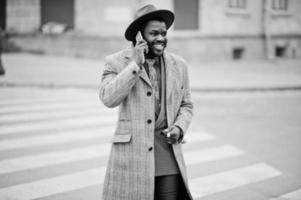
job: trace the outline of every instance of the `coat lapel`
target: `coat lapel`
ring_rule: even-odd
[[[151,88],[152,86],[152,85],[146,71],[144,67],[143,66],[142,72],[140,74],[140,78],[142,78]]]
[[[173,76],[173,63],[174,65],[173,61],[168,53],[164,53],[164,61],[166,72],[166,100],[168,100],[170,95],[171,95],[172,90],[173,86],[173,80],[172,82]]]
[[[127,48],[124,53],[125,62],[125,66],[129,64],[132,61],[131,57],[132,53],[132,48]],[[146,68],[143,68],[141,73],[139,74],[140,78],[146,82],[151,88],[152,86],[150,80],[145,69]]]

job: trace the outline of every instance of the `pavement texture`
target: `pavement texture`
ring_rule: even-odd
[[[190,63],[189,69],[191,86],[193,91],[244,91],[279,90],[301,90],[301,60],[277,60],[269,61],[261,60],[253,61],[245,60],[243,61],[209,61],[197,63]],[[47,55],[42,55],[19,53],[2,54],[2,62],[6,72],[5,76],[0,76],[0,86],[26,86],[49,87],[69,87],[92,88],[96,89],[99,84],[101,75],[104,67],[104,61],[82,58],[76,58]]]

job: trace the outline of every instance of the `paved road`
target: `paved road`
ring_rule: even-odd
[[[104,176],[106,162],[110,147],[110,139],[114,130],[114,124],[117,119],[116,110],[107,109],[98,101],[97,92],[92,90],[70,89],[22,88],[0,88],[0,199],[31,200],[29,199],[58,200],[100,199],[100,193]],[[232,200],[239,199],[249,200],[294,199],[301,199],[301,182],[293,175],[289,174],[272,163],[261,157],[253,154],[253,150],[239,143],[233,136],[228,138],[221,134],[221,130],[216,130],[218,134],[210,131],[209,121],[201,123],[202,118],[209,120],[208,116],[200,116],[197,112],[186,139],[187,143],[183,147],[185,159],[188,167],[189,183],[195,199],[211,200],[216,199]],[[195,96],[197,110],[206,104],[208,110],[200,110],[204,113],[213,113],[215,119],[224,117],[227,112],[215,108],[212,104],[216,98],[208,96]],[[216,120],[211,119],[211,124]]]
[[[260,60],[245,60],[240,62],[226,61],[203,62],[195,63],[189,63],[189,70],[191,86],[194,91],[206,90],[204,91],[221,90],[268,90],[291,89],[301,88],[301,69],[300,60],[276,60],[272,61]],[[0,86],[29,86],[64,87],[97,88],[99,84],[101,75],[104,67],[104,60],[83,59],[47,55],[17,54],[3,54],[3,64],[6,70],[5,76],[0,77]]]

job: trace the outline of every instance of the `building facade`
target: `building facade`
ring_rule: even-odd
[[[110,44],[104,44],[112,51],[118,48],[118,44],[123,38],[124,31],[133,18],[134,12],[141,6],[151,2],[159,8],[168,9],[174,11],[176,16],[175,22],[169,32],[170,43],[169,48],[189,59],[195,60],[202,59],[243,59],[266,58],[301,58],[301,0],[163,0],[112,0],[108,1],[102,0],[0,0],[0,26],[13,35],[26,35],[40,32],[43,25],[52,22],[64,24],[70,37],[90,37],[110,40]]]

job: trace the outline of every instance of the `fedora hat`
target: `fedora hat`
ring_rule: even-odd
[[[158,18],[162,19],[165,23],[167,29],[171,26],[174,20],[174,13],[168,10],[159,10],[153,5],[148,4],[144,6],[137,10],[134,17],[134,21],[128,26],[125,32],[125,38],[130,41],[134,41],[137,33],[147,21]]]

